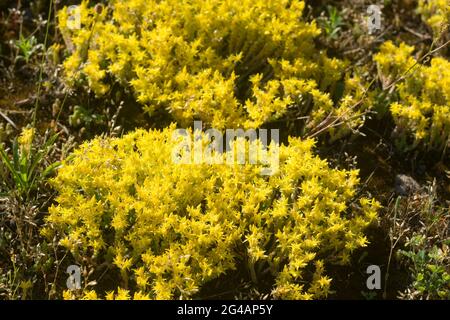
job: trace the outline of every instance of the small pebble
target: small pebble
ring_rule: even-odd
[[[395,178],[395,189],[396,193],[402,196],[407,196],[416,193],[420,191],[420,187],[419,183],[410,176],[402,174],[398,174]]]

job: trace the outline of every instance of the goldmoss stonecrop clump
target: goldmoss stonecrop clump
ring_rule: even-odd
[[[443,150],[448,147],[450,134],[450,63],[445,57],[433,57],[428,65],[416,61],[412,56],[414,48],[403,43],[398,47],[389,41],[381,46],[380,51],[375,57],[380,73],[389,79],[391,83],[399,79],[396,88],[398,99],[390,105],[390,110],[396,124],[401,148],[421,147],[426,150]]]
[[[126,294],[155,299],[193,298],[210,281],[235,270],[247,270],[254,284],[258,283],[268,276],[273,277],[273,286],[270,292],[274,298],[306,299],[327,297],[332,281],[324,269],[328,263],[349,263],[352,251],[368,244],[363,230],[376,219],[379,204],[375,200],[357,196],[358,172],[333,169],[326,162],[313,154],[314,141],[291,138],[288,146],[279,145],[279,170],[271,176],[261,176],[259,164],[213,164],[210,160],[197,164],[180,164],[173,161],[172,155],[179,142],[172,136],[175,126],[159,131],[138,130],[121,138],[97,138],[83,144],[63,166],[52,183],[58,191],[57,204],[50,208],[47,227],[43,232],[47,237],[60,239],[60,244],[70,250],[77,262],[89,270],[99,270],[106,265],[110,265],[110,275],[121,274],[115,283],[121,296]],[[102,292],[100,288],[86,293],[94,297],[115,297],[113,292]],[[212,153],[210,157],[226,157],[227,153]]]
[[[444,32],[448,32],[449,28],[450,18],[450,2],[447,0],[419,0],[417,10],[423,19],[430,27],[433,30],[434,34],[438,36]]]
[[[301,1],[277,0],[273,1],[235,0],[230,1],[208,0],[188,2],[175,0],[161,1],[133,0],[112,0],[106,9],[99,13],[84,0],[81,5],[81,28],[77,30],[68,27],[68,12],[66,8],[59,12],[59,26],[71,52],[64,65],[67,82],[71,84],[86,84],[97,96],[104,96],[110,93],[114,83],[119,83],[123,88],[131,89],[136,99],[150,115],[161,109],[167,110],[174,119],[184,127],[196,120],[202,120],[206,125],[220,130],[232,127],[256,128],[275,119],[307,118],[306,131],[338,118],[339,128],[331,127],[333,136],[338,137],[353,129],[358,128],[363,122],[363,113],[371,104],[359,102],[364,90],[359,77],[344,73],[346,63],[337,59],[327,57],[326,52],[315,48],[314,40],[321,32],[314,21],[309,23],[302,18],[305,3]],[[340,82],[345,83],[345,90],[338,89]]]

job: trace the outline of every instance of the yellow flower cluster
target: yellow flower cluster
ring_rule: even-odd
[[[104,298],[106,300],[150,300],[149,294],[145,294],[141,292],[136,292],[132,296],[128,290],[122,288],[118,288],[117,293],[113,291],[107,292]],[[84,300],[98,300],[102,299],[98,295],[94,290],[84,290],[79,297],[75,292],[68,290],[63,291],[63,300],[75,300],[79,299]]]
[[[432,58],[429,66],[418,62],[410,55],[414,51],[413,47],[403,44],[397,47],[391,42],[386,42],[381,47],[380,52],[374,58],[378,65],[380,73],[387,77],[392,81],[404,77],[396,86],[399,100],[391,104],[390,109],[402,139],[401,143],[405,147],[410,145],[414,147],[420,146],[426,149],[433,149],[442,150],[449,144],[450,130],[450,62],[441,56]],[[412,143],[407,140],[412,139]]]
[[[21,152],[27,155],[30,153],[34,138],[35,134],[35,129],[33,128],[24,128],[21,133],[18,139],[18,141]]]
[[[90,269],[105,263],[113,264],[112,274],[120,274],[122,278],[116,285],[125,282],[129,291],[118,290],[118,297],[127,298],[137,291],[137,298],[165,299],[194,297],[207,282],[238,268],[247,268],[256,282],[261,275],[261,270],[269,270],[275,280],[272,297],[290,299],[305,299],[325,297],[329,291],[331,280],[325,273],[325,263],[349,263],[351,251],[366,245],[367,240],[362,231],[377,218],[378,203],[374,199],[356,198],[359,172],[331,169],[326,162],[313,154],[314,141],[291,138],[288,146],[279,146],[279,170],[271,176],[260,176],[260,166],[247,162],[243,164],[178,164],[173,161],[173,152],[178,143],[172,136],[175,125],[160,131],[138,130],[121,138],[97,138],[82,145],[63,165],[53,183],[59,194],[56,205],[49,208],[48,227],[42,233],[49,237],[58,236],[62,245],[68,248],[82,266],[91,261]],[[86,298],[114,297],[114,293],[88,292]],[[211,155],[215,157],[228,157],[225,152]],[[66,293],[65,298],[71,298],[71,293]]]
[[[423,20],[428,24],[436,35],[438,35],[448,28],[450,21],[450,2],[447,0],[419,0],[417,12],[421,14]]]
[[[337,59],[328,58],[325,52],[315,48],[314,38],[321,33],[315,22],[307,23],[302,18],[305,2],[297,0],[234,0],[230,1],[208,0],[186,2],[177,0],[158,1],[138,0],[111,0],[109,6],[99,14],[83,0],[81,7],[81,30],[70,30],[67,26],[68,15],[66,8],[59,12],[59,26],[72,52],[64,64],[67,80],[72,83],[87,81],[89,88],[99,96],[106,94],[115,81],[123,87],[132,89],[136,99],[150,115],[157,109],[165,109],[183,126],[190,125],[194,119],[201,119],[207,126],[219,129],[240,127],[255,128],[279,118],[309,117],[307,130],[323,123],[324,119],[339,118],[340,129],[334,129],[332,133],[340,135],[362,124],[361,114],[368,105],[357,104],[361,89],[351,83],[361,79],[344,75],[345,63]],[[346,77],[349,86],[344,95],[333,100],[338,82]]]

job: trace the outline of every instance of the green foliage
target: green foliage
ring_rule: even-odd
[[[397,237],[404,237],[405,243],[403,248],[397,252],[400,259],[410,273],[410,283],[406,290],[401,294],[401,298],[412,299],[449,299],[450,297],[450,221],[450,209],[439,204],[436,191],[437,187],[435,183],[429,186],[426,194],[417,195],[412,199],[403,199],[403,203],[407,200],[407,206],[399,210],[399,214],[403,215],[398,221],[395,233]],[[398,199],[396,205],[396,216],[397,214],[397,204],[401,200]]]
[[[52,241],[46,241],[39,235],[39,229],[42,225],[42,212],[47,202],[51,200],[52,196],[46,185],[47,179],[55,170],[59,166],[58,162],[51,163],[50,159],[57,138],[57,134],[42,139],[35,136],[35,128],[25,128],[20,136],[14,140],[10,151],[6,150],[3,145],[0,145],[0,176],[1,180],[0,189],[0,298],[5,299],[29,299],[34,297],[33,292],[36,282],[40,296],[52,297],[49,291],[52,287],[47,285],[53,280],[54,259],[57,249],[52,246]]]
[[[41,49],[42,45],[37,43],[37,39],[33,36],[28,37],[24,37],[21,33],[19,40],[14,41],[15,46],[18,48],[19,52],[15,59],[17,60],[22,59],[28,64],[30,61],[31,56],[38,50]]]
[[[336,39],[340,31],[342,26],[344,25],[342,17],[341,17],[337,8],[332,6],[328,6],[327,8],[329,17],[330,18],[322,20],[322,25],[326,33],[326,34],[329,39]]]
[[[407,250],[401,250],[400,253],[409,259],[411,265],[410,269],[413,280],[412,287],[413,291],[410,297],[422,297],[428,299],[450,299],[450,274],[448,270],[450,263],[449,241],[441,247],[435,245],[430,248],[427,247],[427,238],[419,234],[411,238],[406,245]]]
[[[33,144],[34,134],[34,129],[24,129],[19,139],[15,139],[12,145],[12,153],[11,158],[1,144],[0,146],[0,159],[7,170],[11,179],[12,184],[9,186],[10,190],[16,190],[20,196],[28,197],[31,191],[35,189],[41,183],[50,175],[51,175],[60,164],[56,162],[42,168],[43,163],[46,157],[52,149],[53,145],[59,134],[52,135],[43,145],[36,148]],[[3,177],[6,182],[8,177]]]
[[[94,114],[89,110],[80,106],[75,106],[72,115],[69,116],[69,124],[74,127],[79,127],[83,125],[88,127],[100,124],[104,122],[105,120],[103,116],[96,114]]]

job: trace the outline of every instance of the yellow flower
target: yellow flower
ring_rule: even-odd
[[[74,300],[75,298],[75,297],[72,291],[68,290],[64,290],[63,293],[63,299],[66,300]]]
[[[98,300],[98,298],[97,293],[93,290],[89,290],[91,291],[84,292],[84,294],[82,300]]]
[[[29,154],[31,149],[34,138],[35,133],[35,129],[33,128],[24,128],[21,133],[18,139],[21,151],[26,154]]]
[[[329,287],[331,282],[331,279],[326,277],[321,277],[319,281],[318,281],[320,286],[323,287]]]
[[[450,63],[447,59],[440,57],[432,58],[429,66],[417,63],[411,55],[415,49],[402,43],[398,47],[389,41],[381,45],[380,52],[374,58],[378,65],[380,73],[392,81],[400,77],[405,78],[396,85],[399,99],[390,105],[390,110],[401,135],[399,140],[400,148],[413,147],[419,147],[426,150],[434,149],[441,150],[447,148],[450,135],[450,119],[449,115],[450,95]],[[412,146],[406,145],[407,138],[413,141]],[[436,2],[431,0],[429,4]],[[421,6],[425,5],[422,0]]]
[[[130,296],[129,291],[121,288],[118,288],[118,292],[116,296],[115,295],[115,300],[130,300]]]

